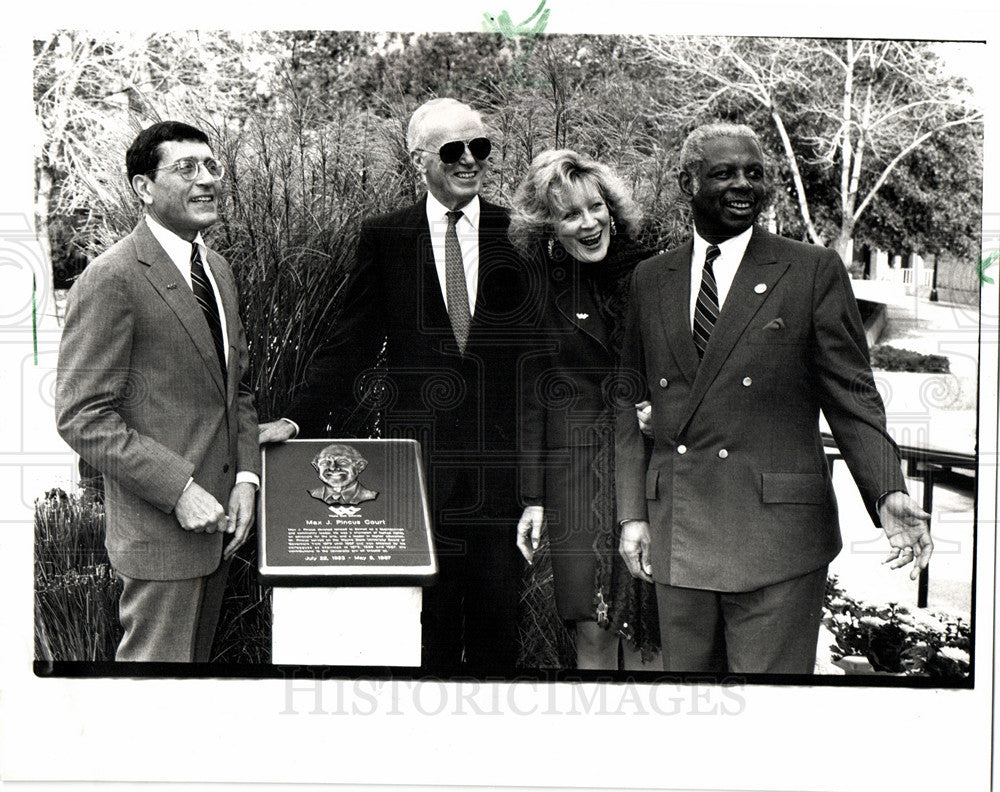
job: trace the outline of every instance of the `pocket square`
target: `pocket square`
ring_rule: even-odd
[[[784,329],[785,325],[784,320],[780,317],[773,320],[762,329],[767,330],[780,330]]]

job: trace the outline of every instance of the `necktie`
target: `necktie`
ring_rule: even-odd
[[[197,243],[192,243],[191,264],[192,288],[195,297],[201,307],[211,333],[218,357],[224,381],[226,380],[226,360],[224,352],[222,327],[217,303],[203,266]]]
[[[460,210],[447,211],[448,223],[445,238],[446,288],[446,297],[451,324],[460,352],[464,354],[471,323],[471,316],[465,271],[456,231],[456,224],[463,214]]]
[[[710,245],[707,250],[699,292],[696,301],[693,326],[693,335],[699,358],[703,356],[719,313],[719,306],[717,286],[712,266],[714,261],[722,254],[719,247],[715,245]]]

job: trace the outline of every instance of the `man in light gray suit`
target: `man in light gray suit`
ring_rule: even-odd
[[[106,489],[107,547],[112,566],[124,583],[119,615],[125,632],[116,654],[117,661],[203,662],[209,660],[230,558],[245,541],[252,526],[260,469],[256,415],[251,394],[241,385],[249,362],[234,278],[224,259],[206,247],[200,232],[217,221],[222,165],[214,158],[205,133],[180,122],[160,122],[139,133],[125,156],[130,184],[145,208],[145,217],[130,234],[88,265],[69,294],[66,321],[60,348],[56,408],[58,429],[66,441],[104,476]]]

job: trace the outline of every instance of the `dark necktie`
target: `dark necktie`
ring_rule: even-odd
[[[470,330],[471,318],[467,285],[461,251],[456,232],[456,224],[463,214],[460,210],[447,211],[448,223],[445,239],[446,287],[446,297],[451,324],[460,352],[464,354]]]
[[[224,352],[222,327],[217,303],[201,260],[198,244],[192,243],[191,264],[192,288],[195,297],[201,307],[211,333],[218,357],[224,381],[226,380],[226,360]]]
[[[720,247],[711,244],[707,249],[700,287],[695,306],[693,329],[694,341],[700,360],[703,356],[720,310],[719,305],[717,285],[713,270],[713,263],[721,254]]]

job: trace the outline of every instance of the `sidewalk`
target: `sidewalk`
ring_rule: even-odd
[[[978,311],[972,307],[910,299],[907,303],[888,304],[889,323],[879,343],[927,354],[945,355],[949,359],[951,374],[921,374],[874,371],[876,382],[886,406],[888,431],[900,445],[973,453],[976,447],[978,337],[980,332]],[[872,604],[901,603],[917,615],[917,581],[910,581],[907,570],[891,570],[880,563],[888,551],[888,544],[881,531],[874,528],[845,464],[839,460],[834,467],[834,483],[840,509],[840,524],[845,547],[829,568],[849,596]],[[974,528],[973,497],[968,493],[939,484],[935,487],[931,526],[936,548],[929,568],[928,606],[925,614],[942,613],[968,621],[971,617]],[[818,673],[841,673],[825,663],[832,637],[824,632],[820,635]],[[906,479],[911,496],[922,503],[924,486],[920,480]],[[983,328],[984,338],[991,332],[996,339],[996,328]]]

